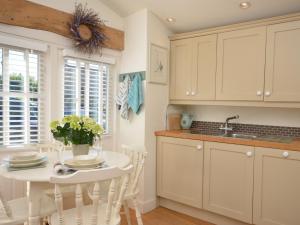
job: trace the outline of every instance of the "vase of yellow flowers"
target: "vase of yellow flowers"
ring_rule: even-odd
[[[65,145],[72,144],[73,155],[84,155],[88,154],[89,150],[89,146],[92,146],[95,138],[99,138],[103,133],[103,129],[100,125],[96,123],[96,121],[89,117],[81,116],[81,117],[74,115],[66,116],[60,121],[52,121],[50,125],[53,136],[56,140],[62,141]]]

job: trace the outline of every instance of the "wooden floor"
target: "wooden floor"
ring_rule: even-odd
[[[159,207],[148,213],[142,215],[144,225],[215,225],[208,222],[203,221],[183,214],[178,213],[168,209],[161,207]],[[131,211],[131,217],[132,225],[137,225],[134,213],[134,211]],[[124,215],[122,215],[122,218],[121,225],[127,225],[126,220]]]

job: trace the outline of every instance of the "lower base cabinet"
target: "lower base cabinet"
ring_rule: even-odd
[[[197,141],[184,139],[163,137],[159,137],[157,144],[157,188],[158,196],[173,200],[178,202],[198,208],[202,208],[202,190],[203,168],[203,141]]]
[[[201,209],[202,208],[208,211],[251,224],[260,225],[300,225],[300,152],[247,146],[212,142],[207,142],[185,139],[166,137],[158,137],[157,142],[157,188],[158,196],[194,207]]]
[[[254,199],[254,224],[259,225],[300,225],[300,152],[292,151],[286,151],[274,149],[262,148],[256,148],[255,164]]]
[[[205,142],[204,153],[204,190],[203,195],[204,205],[204,209],[251,224],[252,222],[252,212],[253,190],[253,175],[254,153],[254,147],[231,144],[227,144],[210,142]]]

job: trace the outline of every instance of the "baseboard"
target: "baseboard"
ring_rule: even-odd
[[[143,200],[138,199],[138,205],[139,209],[142,214],[145,213],[149,212],[153,210],[158,207],[158,203],[157,199],[150,200],[146,201],[141,201]],[[132,201],[128,201],[129,207],[133,209],[134,209]]]
[[[157,200],[156,198],[151,200],[145,201],[140,201],[139,204],[140,208],[142,213],[146,213],[151,211],[156,208],[157,208],[158,205]]]
[[[159,198],[158,203],[161,206],[175,211],[181,213],[200,219],[217,225],[249,225],[249,224],[232,219],[216,214],[203,210],[192,207],[163,198]]]

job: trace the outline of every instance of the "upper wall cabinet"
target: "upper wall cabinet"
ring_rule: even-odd
[[[191,88],[192,100],[215,100],[215,88],[216,66],[217,58],[216,54],[217,50],[217,35],[211,35],[207,36],[199,37],[193,39],[193,76]]]
[[[172,100],[214,100],[215,96],[215,84],[216,62],[216,49],[217,35],[209,35],[195,38],[173,41],[171,44],[171,73],[170,96]]]
[[[300,102],[300,21],[295,21],[293,22],[285,23],[274,25],[269,26],[267,32],[268,41],[267,42],[266,74],[265,95],[265,101],[277,101]]]
[[[191,82],[192,66],[192,43],[191,39],[185,39],[171,43],[171,63],[170,94],[170,98],[176,100],[174,99],[182,100],[189,99],[190,93]]]
[[[232,31],[230,32],[220,33],[218,37],[217,71],[216,86],[216,100],[248,100],[259,101],[263,100],[264,84],[265,56],[266,32],[266,26],[254,28]]]

